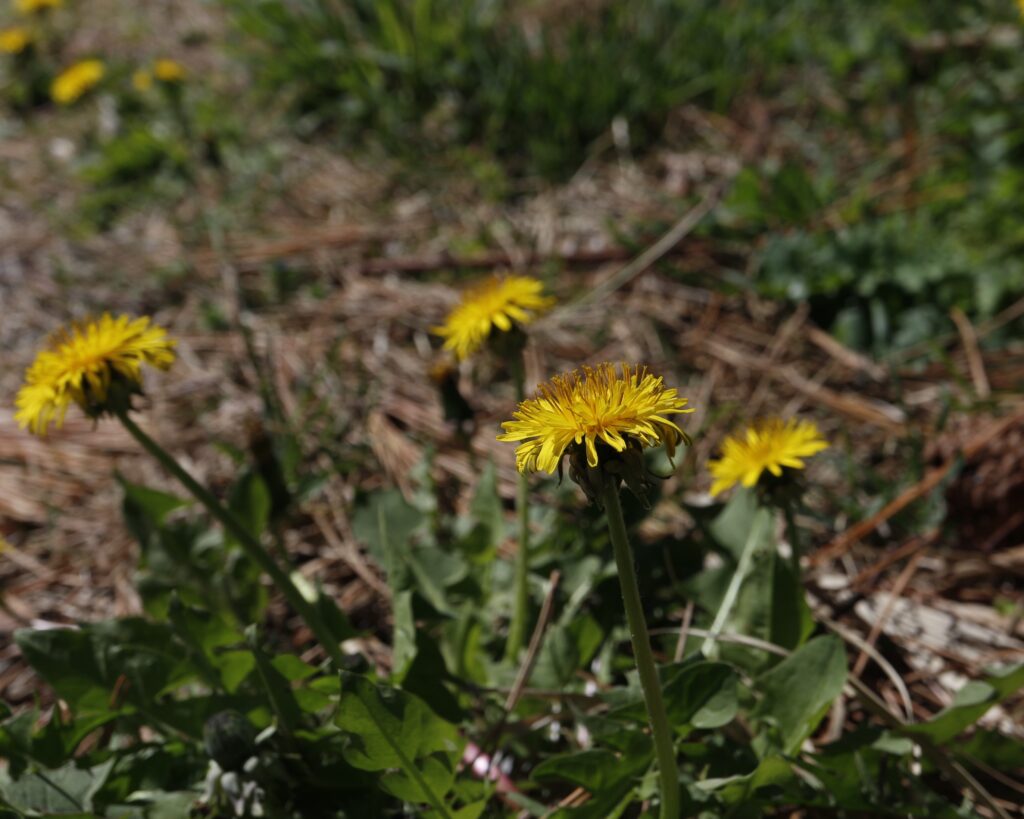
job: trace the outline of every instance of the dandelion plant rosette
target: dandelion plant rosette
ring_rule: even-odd
[[[725,439],[721,448],[721,458],[707,462],[713,480],[711,492],[717,496],[737,485],[748,489],[755,488],[762,502],[783,512],[788,530],[793,571],[799,576],[801,552],[801,539],[796,517],[801,501],[803,487],[798,475],[806,466],[805,460],[830,446],[813,421],[771,418],[758,421]]]
[[[316,636],[324,650],[339,669],[345,661],[336,637],[311,602],[304,597],[290,577],[252,532],[205,487],[197,481],[161,446],[130,417],[132,396],[141,393],[144,365],[167,371],[174,362],[176,342],[169,337],[165,329],[152,323],[148,317],[136,318],[103,314],[99,319],[77,322],[57,332],[38,354],[26,372],[25,381],[16,398],[16,419],[21,427],[42,437],[53,423],[60,427],[70,406],[76,403],[91,419],[109,415],[116,418],[133,438],[170,473],[231,533],[250,559],[263,569]]]
[[[544,292],[543,283],[532,276],[494,276],[465,291],[460,302],[448,315],[443,324],[433,328],[433,332],[444,340],[443,347],[463,362],[487,345],[505,362],[513,378],[517,400],[522,401],[525,396],[525,328],[556,302]],[[516,501],[519,534],[514,573],[514,610],[506,644],[505,657],[513,662],[525,641],[529,600],[528,577],[529,549],[529,524],[527,516],[528,486],[525,477],[521,475],[518,483]]]
[[[606,513],[634,654],[648,715],[660,779],[660,819],[677,819],[680,808],[678,772],[674,743],[648,633],[634,565],[634,559],[623,516],[619,491],[622,482],[643,497],[647,477],[642,456],[645,448],[663,445],[672,457],[677,446],[690,440],[672,416],[694,411],[687,407],[688,401],[644,367],[606,363],[552,378],[534,397],[521,402],[511,421],[504,422],[499,440],[517,443],[516,462],[519,472],[561,472],[564,457],[569,459],[571,476]]]

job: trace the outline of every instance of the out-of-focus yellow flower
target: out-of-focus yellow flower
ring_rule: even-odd
[[[758,422],[747,428],[745,432],[727,437],[722,446],[721,459],[709,461],[708,466],[714,480],[711,490],[716,496],[737,484],[752,488],[766,471],[776,477],[781,477],[784,469],[802,469],[805,465],[803,459],[827,448],[829,444],[822,438],[817,425],[810,421],[784,420],[776,418]]]
[[[105,68],[103,62],[97,59],[90,59],[81,61],[73,65],[56,77],[51,86],[51,95],[54,101],[60,104],[67,105],[72,104],[101,81],[105,73]]]
[[[543,284],[537,279],[526,276],[495,277],[467,290],[458,306],[451,311],[443,325],[433,328],[433,333],[445,339],[443,347],[452,351],[459,360],[465,360],[482,346],[495,328],[506,333],[516,325],[527,325],[540,313],[554,305],[554,298],[543,294]]]
[[[1024,17],[1024,0],[1017,0],[1017,3],[1019,11],[1022,17]]]
[[[23,14],[31,14],[40,12],[48,9],[57,8],[63,5],[63,0],[15,0],[15,6],[17,11]]]
[[[38,355],[26,372],[25,381],[17,396],[15,418],[19,425],[38,435],[44,435],[52,421],[60,428],[70,403],[76,403],[92,418],[114,410],[110,403],[112,385],[120,387],[119,398],[141,391],[142,365],[147,364],[162,370],[169,369],[175,358],[173,342],[162,327],[151,325],[149,318],[133,319],[125,315],[115,318],[105,313],[100,319],[74,324],[60,331]]]
[[[542,470],[552,474],[556,471],[566,450],[574,446],[583,448],[590,468],[599,464],[598,444],[603,443],[616,452],[623,452],[631,441],[643,448],[664,444],[670,456],[674,455],[675,446],[689,440],[680,427],[669,418],[671,414],[694,412],[686,407],[688,400],[678,396],[676,389],[665,388],[663,379],[647,372],[646,368],[621,365],[621,375],[610,362],[554,377],[549,383],[541,385],[537,396],[523,401],[513,415],[514,420],[501,423],[505,432],[497,437],[499,441],[521,442],[516,451],[517,468],[521,472]]]
[[[153,84],[153,76],[151,72],[145,69],[137,69],[132,76],[132,84],[135,89],[140,92],[145,92],[151,89]]]
[[[171,59],[157,59],[153,65],[153,74],[157,80],[166,83],[175,83],[183,81],[186,76],[186,72],[183,66],[179,63]]]
[[[0,31],[0,52],[11,54],[16,54],[24,51],[31,41],[31,35],[29,31],[22,27],[12,27]]]

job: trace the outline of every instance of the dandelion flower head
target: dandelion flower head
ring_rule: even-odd
[[[54,101],[63,105],[72,104],[101,81],[105,73],[104,63],[97,59],[91,59],[78,62],[67,69],[55,78],[51,87],[51,95]]]
[[[186,75],[186,71],[182,65],[174,60],[166,58],[155,60],[153,67],[153,74],[157,80],[166,83],[174,83],[183,81]]]
[[[16,0],[15,4],[17,11],[23,14],[31,14],[59,7],[63,4],[63,0]]]
[[[31,41],[31,36],[28,30],[22,27],[12,27],[0,31],[0,52],[11,54],[16,54],[24,51]]]
[[[513,414],[514,420],[501,423],[505,432],[497,437],[500,441],[520,442],[516,452],[517,469],[521,472],[542,470],[554,474],[567,450],[573,445],[584,446],[587,464],[595,468],[599,462],[599,444],[606,445],[616,452],[623,452],[631,441],[643,448],[664,444],[672,457],[679,442],[688,442],[688,437],[669,417],[676,413],[688,413],[687,399],[679,397],[676,389],[666,388],[662,378],[649,373],[645,367],[622,365],[620,373],[613,364],[606,363],[555,377],[540,387],[537,395],[522,402]]]
[[[707,464],[714,479],[711,491],[717,495],[737,484],[752,488],[766,471],[776,477],[781,477],[784,469],[804,469],[804,459],[828,447],[817,426],[812,421],[784,420],[775,418],[758,422],[750,426],[743,432],[727,437],[723,443],[721,457]]]
[[[40,351],[26,372],[25,381],[17,396],[15,418],[19,425],[38,435],[44,435],[52,421],[60,428],[70,403],[78,404],[90,417],[97,417],[110,409],[107,404],[113,384],[122,384],[132,393],[141,389],[143,363],[165,371],[173,364],[175,342],[167,336],[166,330],[151,323],[149,318],[114,317],[105,314],[98,319],[74,324],[56,334],[44,349]]]
[[[512,330],[515,325],[526,325],[552,306],[555,300],[543,294],[543,284],[535,278],[526,276],[496,276],[466,291],[459,305],[452,310],[443,325],[433,328],[434,333],[444,338],[444,348],[453,352],[458,360],[465,360],[484,344],[494,329],[504,332]]]

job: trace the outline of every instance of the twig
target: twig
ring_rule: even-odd
[[[991,390],[990,383],[986,373],[984,363],[975,329],[963,311],[958,307],[954,307],[949,314],[956,325],[962,341],[969,371],[978,397],[985,400],[991,396]]]
[[[899,673],[895,668],[876,648],[855,632],[848,629],[839,623],[828,618],[819,616],[817,618],[824,626],[832,631],[845,641],[856,647],[875,662],[892,683],[903,704],[906,721],[912,720],[914,712],[913,703],[908,687]]]
[[[374,572],[352,544],[344,542],[342,538],[322,510],[313,508],[310,512],[313,520],[334,552],[354,573],[382,597],[386,601],[390,600],[391,595],[390,590],[386,583]]]
[[[685,652],[689,632],[695,607],[694,600],[689,600],[686,605],[679,631],[679,635],[674,656],[674,661],[678,662],[683,659]]]
[[[924,555],[924,551],[917,551],[912,556],[896,580],[890,592],[889,597],[872,627],[866,640],[867,646],[874,646],[882,630],[888,621],[896,602],[899,598],[915,572],[920,561]],[[854,676],[860,676],[868,660],[868,653],[863,647],[853,666],[852,672]]]
[[[496,761],[494,751],[499,744],[510,714],[514,709],[522,696],[539,654],[547,628],[553,613],[555,591],[560,581],[560,570],[553,570],[549,576],[548,589],[528,645],[526,654],[505,701],[502,717],[490,732],[489,736],[480,743],[481,750],[479,756],[484,756],[490,760],[487,777],[490,777],[491,769]]]
[[[819,328],[812,325],[807,328],[807,339],[843,365],[849,369],[863,372],[876,382],[884,381],[886,377],[886,372],[884,368],[869,358],[845,346],[830,334],[823,331]]]
[[[549,576],[548,589],[539,614],[537,623],[532,634],[524,661],[521,665],[505,703],[506,716],[516,707],[535,665],[553,610],[554,595],[560,580],[560,570],[553,570]]]
[[[703,220],[721,201],[732,185],[733,175],[720,179],[702,200],[685,214],[656,242],[648,248],[631,262],[599,284],[575,302],[563,308],[563,312],[603,299],[648,269],[668,253],[699,225]]]
[[[840,393],[818,384],[802,375],[792,365],[777,365],[764,356],[731,346],[717,339],[705,338],[702,344],[703,349],[716,358],[739,369],[761,372],[777,380],[783,381],[812,400],[829,407],[843,415],[895,432],[903,431],[905,415],[898,407],[879,401],[870,401],[856,395]]]
[[[850,582],[850,590],[860,590],[871,580],[894,563],[912,555],[932,544],[937,537],[939,532],[936,528],[923,535],[913,537],[908,542],[885,554],[879,560],[856,575]]]

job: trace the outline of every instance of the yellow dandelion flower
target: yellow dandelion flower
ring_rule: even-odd
[[[120,384],[130,392],[140,392],[143,363],[166,371],[174,361],[174,342],[161,327],[151,324],[149,318],[133,319],[125,315],[115,318],[107,313],[97,320],[76,323],[56,334],[45,349],[41,350],[26,372],[25,382],[17,396],[15,418],[19,425],[38,435],[44,435],[52,421],[60,428],[70,403],[76,403],[91,417],[97,417],[110,410],[107,404],[112,385]]]
[[[23,14],[31,14],[59,7],[63,4],[63,0],[16,0],[15,4],[17,11]]]
[[[67,105],[73,103],[99,83],[105,74],[105,67],[101,60],[94,59],[80,61],[73,65],[56,77],[51,86],[51,95],[54,101],[60,104]]]
[[[554,298],[544,295],[542,282],[532,277],[524,276],[494,277],[466,291],[459,305],[451,311],[443,325],[433,328],[433,333],[445,339],[443,348],[453,351],[457,359],[465,360],[482,346],[495,328],[506,333],[516,325],[524,326],[554,304]]]
[[[139,69],[132,73],[132,85],[138,92],[143,93],[149,90],[153,84],[153,76],[151,72],[145,69]]]
[[[186,74],[184,67],[179,63],[171,59],[157,59],[153,66],[153,74],[157,80],[166,83],[174,83],[184,81]]]
[[[754,486],[766,470],[775,477],[781,477],[784,468],[801,469],[805,466],[803,459],[827,448],[829,444],[822,438],[817,425],[810,421],[784,420],[775,418],[755,423],[746,429],[744,433],[727,437],[722,446],[721,459],[709,461],[708,466],[714,479],[711,492],[717,495],[739,483],[748,488]]]
[[[668,417],[672,414],[694,412],[684,408],[689,401],[678,396],[677,390],[666,388],[662,379],[647,372],[646,368],[622,364],[620,375],[613,364],[607,363],[556,377],[540,387],[538,395],[522,402],[512,416],[515,420],[503,422],[504,433],[498,436],[500,441],[521,442],[516,451],[517,468],[521,472],[542,470],[554,474],[569,446],[584,446],[588,466],[597,467],[599,460],[599,441],[617,452],[623,452],[631,440],[643,448],[664,444],[672,457],[679,442],[688,442],[687,435]]]
[[[0,52],[11,54],[16,54],[24,51],[31,41],[31,36],[28,30],[22,27],[12,27],[0,31]]]
[[[1019,11],[1022,17],[1024,17],[1024,0],[1017,0],[1017,3]]]

